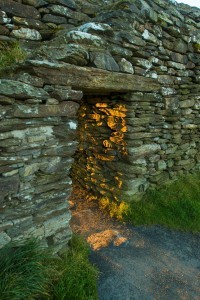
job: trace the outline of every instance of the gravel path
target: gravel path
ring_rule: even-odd
[[[173,300],[179,299],[184,300],[200,300],[200,235],[195,235],[188,233],[183,233],[166,229],[160,226],[145,227],[141,226],[139,227],[127,226],[114,221],[100,211],[95,202],[85,200],[86,195],[78,189],[73,194],[71,201],[73,218],[71,224],[73,231],[83,235],[90,244],[92,249],[90,258],[93,263],[97,265],[100,271],[100,276],[98,284],[99,296],[99,300],[148,300],[152,299]]]

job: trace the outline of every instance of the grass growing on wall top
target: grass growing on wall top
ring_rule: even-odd
[[[3,300],[37,300],[87,300],[97,300],[97,277],[98,273],[95,267],[91,265],[88,259],[89,249],[86,243],[79,237],[73,237],[69,248],[65,253],[62,258],[53,256],[49,251],[40,247],[37,240],[29,240],[23,245],[14,248],[11,244],[0,250],[0,299]]]
[[[200,173],[195,175],[190,175],[182,177],[172,183],[163,186],[157,190],[151,191],[144,196],[143,200],[139,202],[134,202],[129,205],[129,208],[124,218],[129,222],[135,225],[150,225],[157,224],[166,226],[175,229],[183,231],[200,232]]]

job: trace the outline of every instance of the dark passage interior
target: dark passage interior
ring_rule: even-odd
[[[118,94],[112,93],[105,95],[85,95],[83,99],[78,113],[79,125],[78,133],[80,142],[75,155],[75,160],[72,168],[71,175],[75,183],[79,182],[81,186],[86,189],[96,198],[102,198],[112,200],[121,200],[121,192],[124,187],[123,182],[127,167],[126,159],[127,157],[126,138],[127,126],[126,122],[127,110],[123,94]]]

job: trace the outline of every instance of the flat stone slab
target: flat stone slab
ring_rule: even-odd
[[[53,63],[48,61],[30,60],[25,63],[33,70],[36,75],[40,77],[44,80],[46,84],[55,84],[70,86],[73,88],[82,90],[103,91],[127,92],[130,91],[141,91],[145,92],[158,91],[160,88],[160,84],[155,80],[136,75],[114,72],[107,71],[102,69],[82,67],[72,65],[65,63]]]
[[[33,107],[30,105],[19,105],[15,108],[14,113],[13,112],[14,117],[23,118],[37,118],[53,116],[65,116],[69,117],[76,116],[78,108],[79,108],[79,104],[72,101],[64,101],[60,104],[56,105],[41,105]]]
[[[37,98],[41,98],[45,99],[48,97],[48,93],[43,90],[42,88],[34,87],[29,84],[24,83],[17,81],[14,80],[0,79],[0,94],[4,96],[7,96],[20,99]]]
[[[97,265],[100,271],[100,276],[98,284],[99,300],[147,300],[160,299],[164,300],[175,299],[199,299],[200,291],[200,259],[199,255],[200,249],[200,235],[195,235],[188,233],[183,233],[166,229],[159,226],[145,227],[129,227],[131,233],[127,242],[117,247],[113,245],[109,246],[98,251],[92,251],[91,256],[91,262]]]

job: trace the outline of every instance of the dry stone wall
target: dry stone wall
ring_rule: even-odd
[[[26,54],[26,60],[1,72],[0,90],[0,247],[11,241],[17,241],[32,235],[40,237],[44,244],[53,246],[56,252],[64,247],[71,235],[69,223],[70,215],[67,200],[70,195],[72,187],[71,177],[93,193],[97,197],[107,197],[115,201],[128,201],[143,194],[146,190],[185,173],[198,171],[200,167],[200,38],[199,34],[200,22],[200,10],[165,0],[92,1],[54,0],[0,0],[0,41],[3,45],[17,40]]]
[[[72,175],[74,179],[78,181],[94,195],[98,199],[102,198],[114,201],[129,201],[140,198],[149,187],[153,188],[188,172],[194,172],[199,170],[199,126],[196,122],[196,117],[199,112],[198,106],[195,106],[191,112],[194,118],[192,123],[188,124],[185,118],[180,117],[184,115],[185,107],[180,108],[180,115],[174,116],[170,110],[166,109],[165,104],[161,95],[154,93],[133,92],[128,94],[100,96],[88,96],[84,99],[79,112],[79,144],[72,170]]]
[[[43,243],[54,247],[56,251],[60,250],[71,236],[71,231],[69,227],[70,214],[68,208],[68,204],[67,200],[71,193],[71,186],[72,182],[69,173],[73,161],[72,157],[75,151],[77,144],[76,134],[77,124],[77,110],[79,106],[76,100],[83,95],[78,91],[75,97],[69,95],[75,92],[68,89],[64,90],[66,96],[68,92],[69,100],[60,102],[49,95],[49,93],[40,88],[31,86],[27,84],[9,80],[1,80],[1,92],[5,95],[0,97],[1,109],[1,120],[0,147],[1,151],[0,166],[1,177],[0,184],[1,216],[1,221],[0,226],[1,246],[12,240],[16,241],[33,236],[43,238]]]

